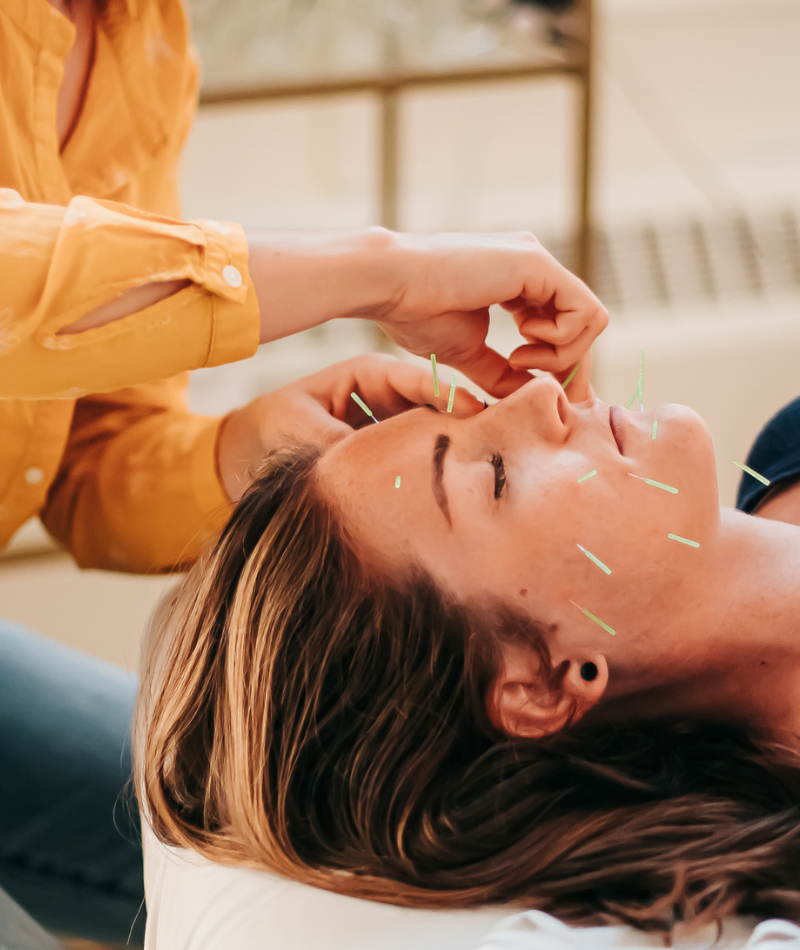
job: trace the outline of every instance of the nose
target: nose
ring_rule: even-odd
[[[521,431],[532,430],[544,440],[556,443],[563,443],[568,436],[574,422],[574,412],[560,384],[550,375],[536,378],[525,384],[512,394],[490,407],[490,412],[495,415],[495,421],[500,421],[510,426],[521,426]]]

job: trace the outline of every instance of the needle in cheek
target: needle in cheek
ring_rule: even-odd
[[[701,543],[677,535],[670,532],[667,536],[668,538],[686,545],[695,548],[699,548]]]
[[[590,560],[600,568],[605,574],[610,575],[612,572],[600,559],[586,549],[578,543],[577,546],[586,556]]]
[[[616,631],[590,611],[587,609],[581,607],[575,601],[569,601],[575,606],[586,616],[591,620],[602,628],[612,636],[616,636]]]
[[[654,480],[649,478],[644,478],[633,473],[628,473],[629,476],[643,481],[647,484],[652,486],[677,495],[680,491],[676,488]]]

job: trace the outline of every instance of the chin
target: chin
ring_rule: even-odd
[[[676,472],[681,472],[683,484],[694,482],[715,506],[719,505],[715,454],[710,430],[702,417],[694,410],[682,404],[670,403],[659,407],[655,412],[660,421],[658,439],[664,438],[664,445],[669,447],[671,457],[670,460]]]

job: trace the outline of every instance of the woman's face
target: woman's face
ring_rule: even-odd
[[[678,657],[682,643],[658,641],[666,619],[685,607],[693,595],[692,578],[719,530],[719,507],[711,439],[703,421],[685,406],[665,405],[652,412],[627,411],[595,401],[571,405],[556,380],[544,376],[477,414],[462,418],[421,407],[376,425],[365,426],[332,448],[320,461],[321,488],[341,512],[366,562],[391,573],[400,573],[415,561],[460,599],[503,602],[552,627],[563,648],[582,645],[638,667],[649,656]],[[584,608],[615,630],[614,636],[582,613]],[[699,549],[668,538],[669,533],[701,544]],[[594,555],[612,572],[607,575],[580,547]],[[646,483],[645,478],[676,489],[677,493]]]

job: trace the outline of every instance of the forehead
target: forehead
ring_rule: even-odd
[[[346,526],[364,555],[396,564],[397,559],[427,561],[424,553],[439,549],[438,538],[448,526],[432,492],[432,461],[437,435],[446,430],[447,422],[440,414],[421,410],[413,410],[376,425],[366,426],[332,447],[320,460],[318,474],[320,490],[340,513]]]
[[[424,454],[423,447],[431,448],[434,438],[432,420],[427,411],[416,409],[398,415],[376,425],[365,425],[331,447],[320,461],[320,478],[324,484],[333,487],[345,478],[349,484],[376,484],[376,479],[380,479],[384,471],[395,468],[409,470],[421,462]]]

